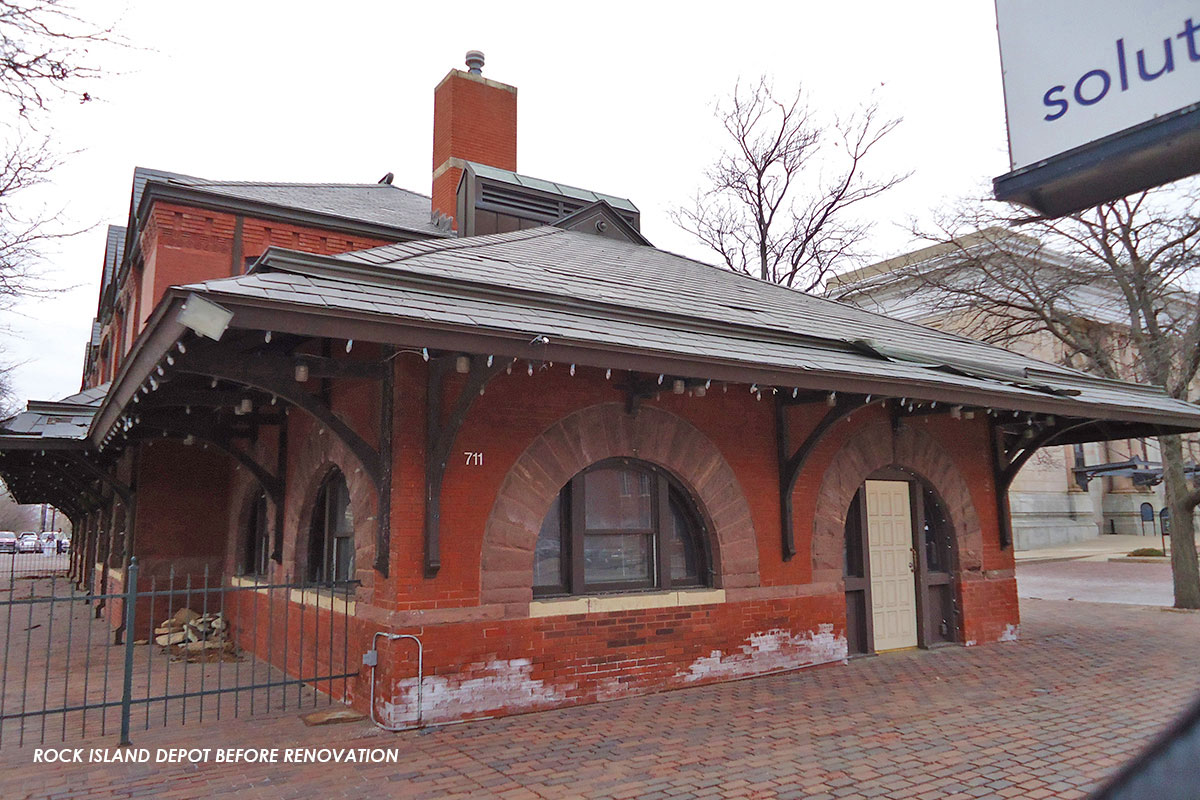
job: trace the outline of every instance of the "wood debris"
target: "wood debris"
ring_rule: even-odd
[[[229,637],[230,628],[229,623],[223,612],[202,615],[189,608],[181,608],[171,617],[161,622],[155,629],[155,643],[168,652],[173,660],[186,660],[190,662],[237,661],[241,660],[236,647]]]

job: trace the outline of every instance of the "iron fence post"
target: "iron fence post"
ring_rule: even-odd
[[[131,557],[126,575],[124,618],[125,625],[123,691],[121,705],[121,730],[119,746],[130,746],[130,725],[132,694],[132,685],[134,661],[134,652],[137,586],[139,569],[136,557]]]

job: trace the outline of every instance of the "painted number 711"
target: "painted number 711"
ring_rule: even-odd
[[[464,451],[465,463],[468,466],[482,466],[484,462],[484,454],[481,452],[476,452]]]

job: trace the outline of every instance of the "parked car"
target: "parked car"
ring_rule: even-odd
[[[18,546],[18,538],[15,532],[9,531],[0,531],[0,552],[9,553],[13,553],[17,552]]]
[[[21,535],[17,542],[17,552],[22,553],[36,553],[41,551],[41,542],[37,532],[26,532]]]

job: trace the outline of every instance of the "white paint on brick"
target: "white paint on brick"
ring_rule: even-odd
[[[1004,631],[1001,634],[998,639],[999,642],[1014,642],[1019,640],[1019,625],[1007,624]]]
[[[423,719],[427,722],[442,721],[467,718],[503,709],[508,712],[552,707],[564,703],[566,687],[555,687],[532,677],[532,664],[529,658],[470,665],[470,672],[474,677],[426,675],[423,682]],[[417,703],[416,676],[394,682],[392,701],[377,697],[378,717],[391,727],[415,723]]]
[[[676,677],[688,682],[703,680],[725,680],[846,660],[848,651],[846,639],[842,636],[834,636],[832,624],[821,624],[817,632],[808,631],[797,633],[782,629],[774,629],[753,634],[734,652],[727,653],[717,650],[692,662],[686,671],[678,673]]]

